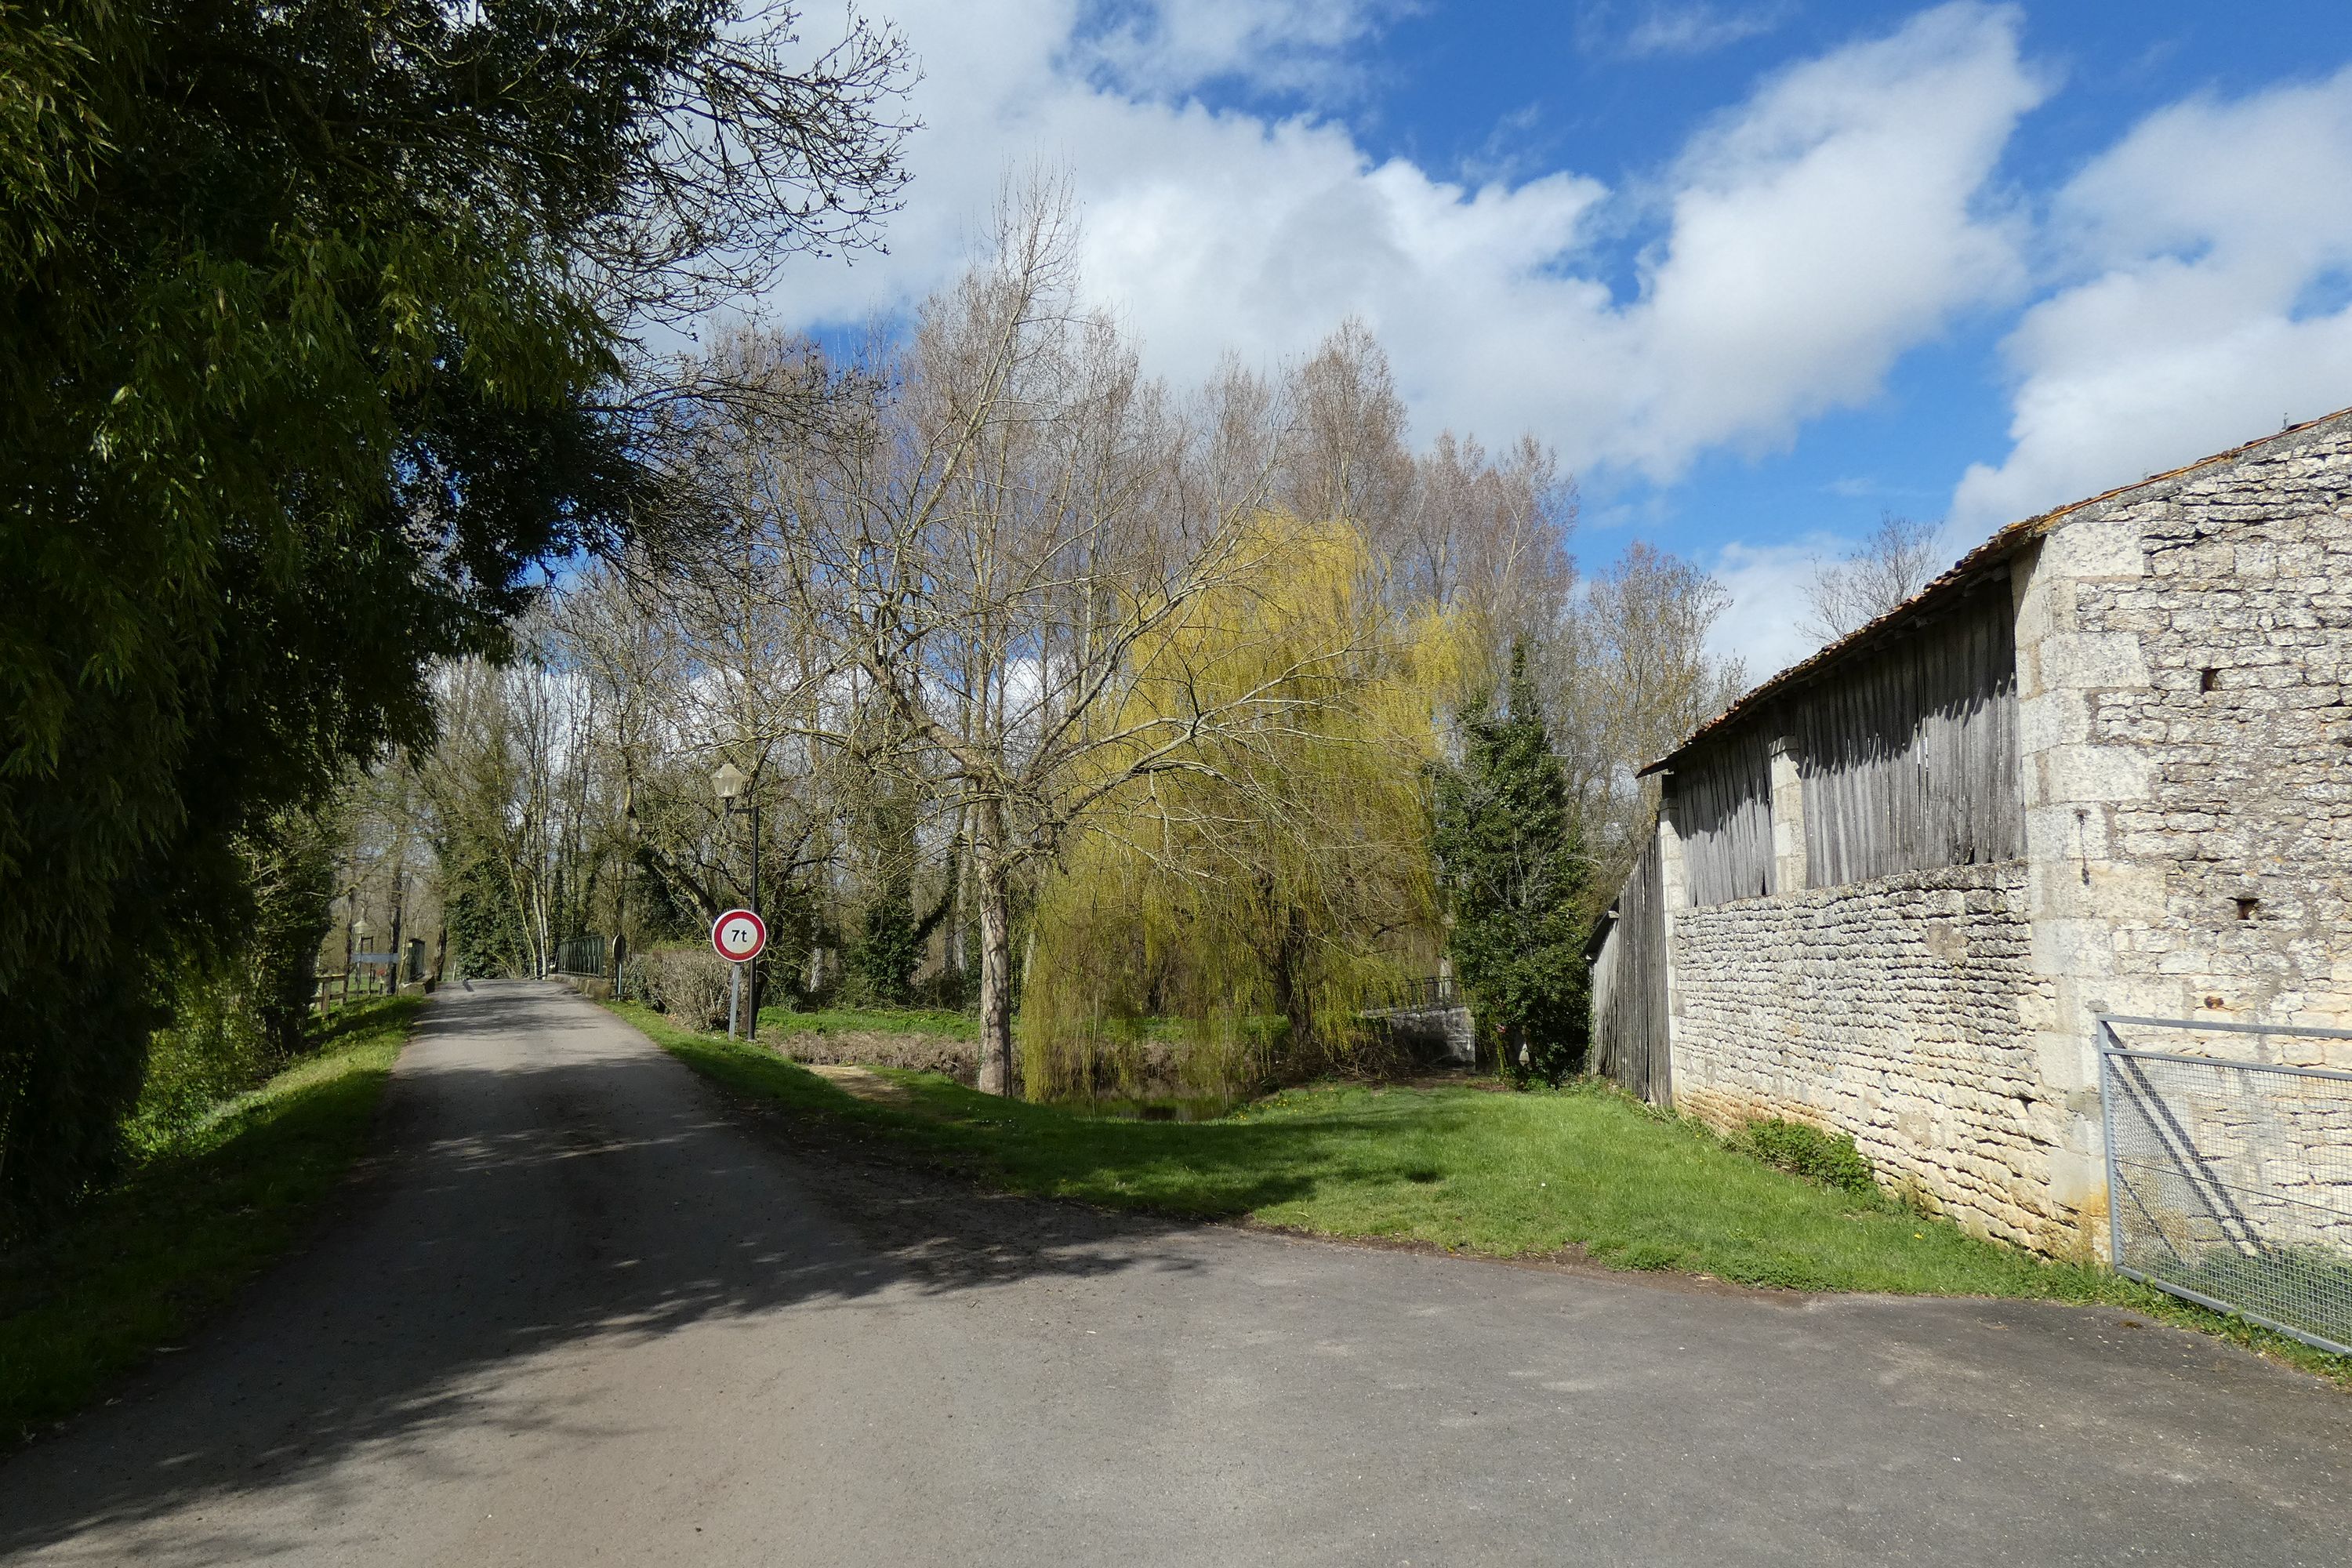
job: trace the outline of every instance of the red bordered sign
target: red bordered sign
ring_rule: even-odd
[[[736,963],[748,962],[758,957],[764,949],[768,939],[767,929],[759,915],[746,909],[735,909],[722,913],[713,924],[711,938],[713,948],[721,957]]]

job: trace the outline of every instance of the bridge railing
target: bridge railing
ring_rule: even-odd
[[[616,943],[613,937],[589,932],[557,942],[554,969],[558,973],[608,980],[615,979]]]
[[[1368,1000],[1366,1012],[1403,1012],[1441,1010],[1464,1005],[1465,1001],[1454,979],[1449,975],[1423,977],[1400,983],[1376,994]]]

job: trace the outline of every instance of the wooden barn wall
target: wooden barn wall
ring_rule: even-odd
[[[2023,853],[2013,621],[2006,581],[1997,581],[1953,612],[1805,690],[1785,715],[1799,744],[1809,882],[1826,889],[1905,871],[2012,859]]]
[[[1770,891],[1769,725],[1752,720],[1733,730],[1675,771],[1673,780],[1675,825],[1683,839],[1690,900],[1696,907],[1761,896]]]
[[[1591,1068],[1653,1104],[1665,1106],[1671,1100],[1665,931],[1661,854],[1654,831],[1622,887],[1616,906],[1617,918],[1594,962],[1592,987],[1593,1026]]]

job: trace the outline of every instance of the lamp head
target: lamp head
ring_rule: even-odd
[[[730,803],[742,794],[751,780],[730,762],[726,762],[711,774],[711,783],[718,796],[722,802]]]

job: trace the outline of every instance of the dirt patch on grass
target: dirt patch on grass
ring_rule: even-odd
[[[910,1110],[916,1105],[915,1096],[903,1085],[880,1077],[866,1067],[844,1064],[808,1064],[810,1071],[854,1097],[866,1101]]]
[[[970,1088],[977,1081],[978,1047],[975,1042],[938,1036],[873,1031],[826,1031],[792,1034],[774,1047],[782,1056],[816,1069],[833,1067],[883,1068],[941,1073]]]

